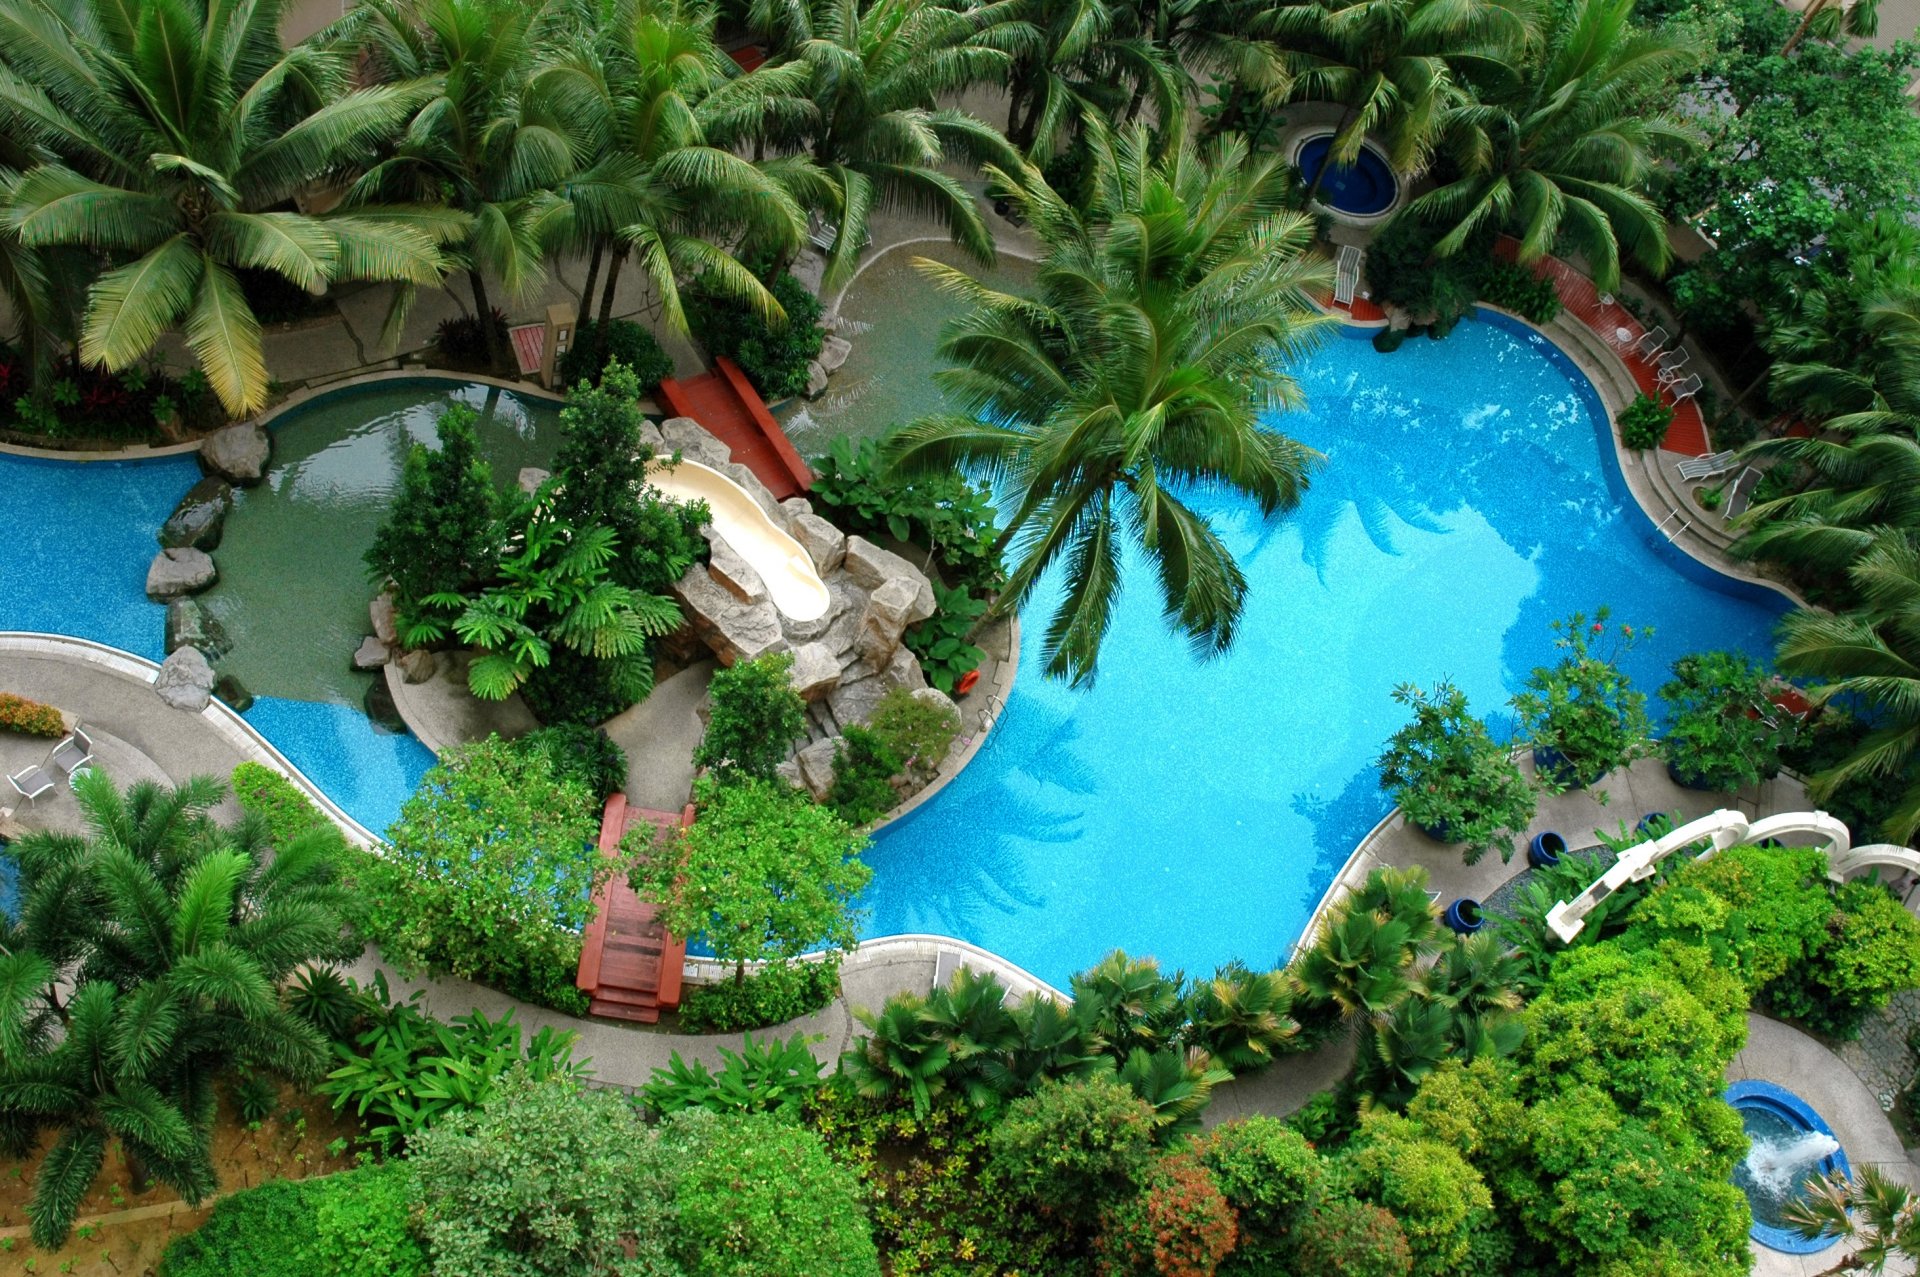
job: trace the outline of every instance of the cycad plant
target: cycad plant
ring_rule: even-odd
[[[995,172],[1047,247],[1031,296],[995,292],[953,268],[922,262],[925,271],[972,311],[945,328],[939,352],[957,367],[935,374],[956,409],[903,426],[885,444],[885,460],[900,475],[977,470],[1003,493],[1007,522],[998,544],[1013,546],[1016,561],[994,607],[1000,614],[1021,608],[1056,564],[1062,571],[1062,598],[1046,625],[1042,661],[1049,676],[1089,682],[1119,595],[1124,546],[1138,543],[1157,574],[1165,618],[1203,658],[1230,648],[1248,584],[1229,550],[1188,498],[1198,488],[1244,494],[1269,518],[1296,505],[1317,454],[1271,427],[1270,417],[1299,402],[1298,385],[1282,370],[1321,325],[1302,291],[1327,282],[1326,265],[1306,256],[1313,224],[1285,207],[1289,172],[1279,156],[1253,156],[1241,140],[1229,136],[1202,149],[1175,129],[1163,150],[1139,127],[1116,136],[1090,120],[1091,192],[1083,207],[1067,202],[1033,166]]]
[[[1912,1263],[1920,1259],[1920,1197],[1874,1164],[1860,1166],[1851,1177],[1841,1171],[1803,1183],[1798,1195],[1787,1203],[1782,1213],[1789,1227],[1808,1241],[1837,1237],[1847,1243],[1852,1253],[1827,1273],[1858,1272],[1880,1274],[1896,1259]]]
[[[945,169],[954,162],[1012,167],[1018,160],[1005,138],[992,126],[940,100],[1006,74],[1007,55],[976,40],[977,19],[930,0],[755,0],[751,22],[771,40],[778,61],[799,60],[812,71],[805,91],[814,108],[811,117],[772,134],[770,142],[802,146],[829,180],[837,231],[829,249],[823,291],[834,289],[851,277],[874,209],[899,209],[943,220],[954,242],[985,264],[994,260],[993,238],[972,192]]]
[[[1153,1052],[1137,1047],[1118,1063],[1117,1077],[1153,1110],[1156,1140],[1163,1145],[1177,1142],[1184,1136],[1199,1132],[1202,1114],[1216,1085],[1232,1080],[1232,1073],[1215,1065],[1204,1049],[1167,1047]]]
[[[1124,1059],[1137,1048],[1155,1050],[1172,1043],[1182,1023],[1181,976],[1164,976],[1155,958],[1135,959],[1116,949],[1094,966],[1071,977],[1071,989],[1077,1007],[1083,1008],[1105,1051],[1117,1059]]]
[[[1184,996],[1185,1039],[1202,1048],[1217,1062],[1237,1076],[1267,1068],[1297,1034],[1300,1026],[1290,1017],[1294,986],[1284,971],[1254,972],[1238,961],[1221,968],[1210,981],[1196,981]]]
[[[1444,144],[1460,175],[1411,201],[1405,213],[1449,227],[1436,249],[1442,255],[1458,252],[1483,225],[1517,236],[1522,262],[1535,260],[1563,244],[1580,254],[1600,289],[1617,287],[1623,251],[1657,273],[1669,262],[1666,221],[1647,194],[1663,160],[1686,152],[1696,141],[1692,131],[1656,104],[1672,99],[1671,85],[1698,62],[1695,49],[1672,31],[1640,29],[1632,23],[1633,0],[1576,0],[1561,10],[1540,61],[1491,68],[1481,78],[1479,100],[1447,111]]]
[[[281,48],[281,0],[221,4],[200,0],[156,0],[131,7],[96,0],[3,0],[0,8],[0,119],[56,158],[21,175],[6,213],[9,228],[27,248],[67,246],[99,254],[113,263],[91,288],[80,343],[81,358],[117,371],[137,364],[176,323],[226,409],[239,416],[264,406],[269,388],[259,325],[236,272],[264,270],[311,291],[341,279],[438,283],[442,243],[461,234],[465,219],[449,210],[367,208],[321,217],[283,208],[342,165],[362,157],[403,120],[417,99],[413,88],[389,86],[349,91],[351,68],[344,54],[321,42]]]
[[[1307,997],[1335,1006],[1349,1022],[1363,1021],[1391,1009],[1414,992],[1415,961],[1435,950],[1441,930],[1428,894],[1425,869],[1381,868],[1374,871],[1356,888],[1331,905],[1311,946],[1292,967]]]
[[[267,1067],[298,1079],[318,1076],[327,1048],[314,1029],[283,1006],[281,987],[300,967],[343,957],[343,892],[335,883],[338,836],[330,826],[311,828],[270,850],[265,819],[252,816],[236,828],[221,828],[208,815],[225,794],[219,782],[202,777],[171,790],[143,781],[120,794],[102,770],[79,775],[74,788],[89,829],[85,836],[35,832],[12,844],[20,872],[20,914],[0,932],[0,1144],[11,1158],[24,1158],[49,1129],[57,1134],[36,1175],[27,1212],[36,1245],[59,1246],[116,1139],[139,1176],[152,1176],[195,1203],[218,1188],[210,1146],[217,1077],[230,1066]]]

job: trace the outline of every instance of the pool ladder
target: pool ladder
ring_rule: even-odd
[[[1691,519],[1687,519],[1672,531],[1665,534],[1665,538],[1670,544],[1691,527]],[[1667,524],[1676,518],[1681,517],[1681,512],[1676,508],[1670,506],[1670,513],[1656,527],[1656,531],[1664,531]]]

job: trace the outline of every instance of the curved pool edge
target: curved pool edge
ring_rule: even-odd
[[[830,320],[838,320],[840,308],[849,289],[868,269],[898,250],[925,244],[953,245],[952,237],[944,235],[914,235],[894,241],[869,254],[836,292],[830,304],[822,297],[824,316]],[[1005,257],[1036,264],[1043,262],[1043,257],[1007,245],[995,244],[996,260]]]
[[[1369,137],[1362,137],[1362,151],[1371,151],[1394,184],[1393,196],[1386,206],[1375,212],[1353,212],[1339,208],[1316,197],[1311,204],[1339,223],[1358,228],[1372,229],[1384,226],[1408,201],[1412,184],[1420,175],[1418,170],[1402,174],[1396,167],[1383,149]],[[1330,140],[1340,132],[1339,127],[1321,123],[1303,122],[1287,132],[1282,139],[1279,148],[1294,173],[1304,176],[1300,161],[1302,151],[1313,142],[1322,138]]]
[[[216,698],[196,716],[236,752],[277,772],[299,787],[354,845],[372,850],[380,841],[342,808],[242,716]],[[94,666],[149,689],[161,671],[158,663],[107,645],[72,636],[28,631],[0,631],[0,652],[13,651]]]
[[[1826,1174],[1839,1173],[1851,1179],[1851,1164],[1837,1134],[1827,1122],[1809,1103],[1787,1088],[1761,1079],[1743,1079],[1729,1084],[1722,1094],[1722,1099],[1738,1112],[1744,1100],[1752,1107],[1768,1110],[1809,1132],[1827,1135],[1835,1140],[1836,1149],[1823,1159],[1821,1169]],[[1843,1240],[1838,1234],[1830,1234],[1809,1240],[1792,1231],[1765,1224],[1755,1218],[1750,1227],[1749,1236],[1761,1245],[1784,1254],[1809,1255],[1824,1252]]]

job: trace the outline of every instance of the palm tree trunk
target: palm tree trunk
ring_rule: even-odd
[[[605,333],[610,325],[618,279],[626,253],[616,247],[612,254],[607,277],[598,313],[598,332]]]
[[[604,248],[604,241],[599,237],[595,237],[591,249],[589,267],[580,298],[580,309],[583,314],[590,310],[601,267]]]
[[[497,371],[504,366],[504,353],[499,334],[493,319],[493,309],[490,304],[482,273],[477,269],[469,268],[468,274],[477,314],[482,330],[490,371]]]
[[[1309,204],[1315,199],[1332,164],[1334,146],[1357,116],[1357,108],[1349,104],[1344,110],[1342,117],[1329,142],[1328,150],[1307,191],[1306,198]]]
[[[1811,0],[1804,11],[1801,20],[1781,51],[1783,57],[1791,55],[1804,39],[1812,22],[1829,4],[1831,0]]]
[[[1009,86],[1009,110],[1005,131],[1010,141],[1014,141],[1018,145],[1017,136],[1018,124],[1025,94],[1025,76],[1015,75]]]

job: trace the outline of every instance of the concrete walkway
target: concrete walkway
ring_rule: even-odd
[[[624,790],[632,804],[664,811],[677,811],[690,800],[696,769],[691,759],[705,732],[699,712],[716,665],[712,660],[696,663],[661,682],[647,698],[602,725],[608,736],[626,752],[629,776]]]

